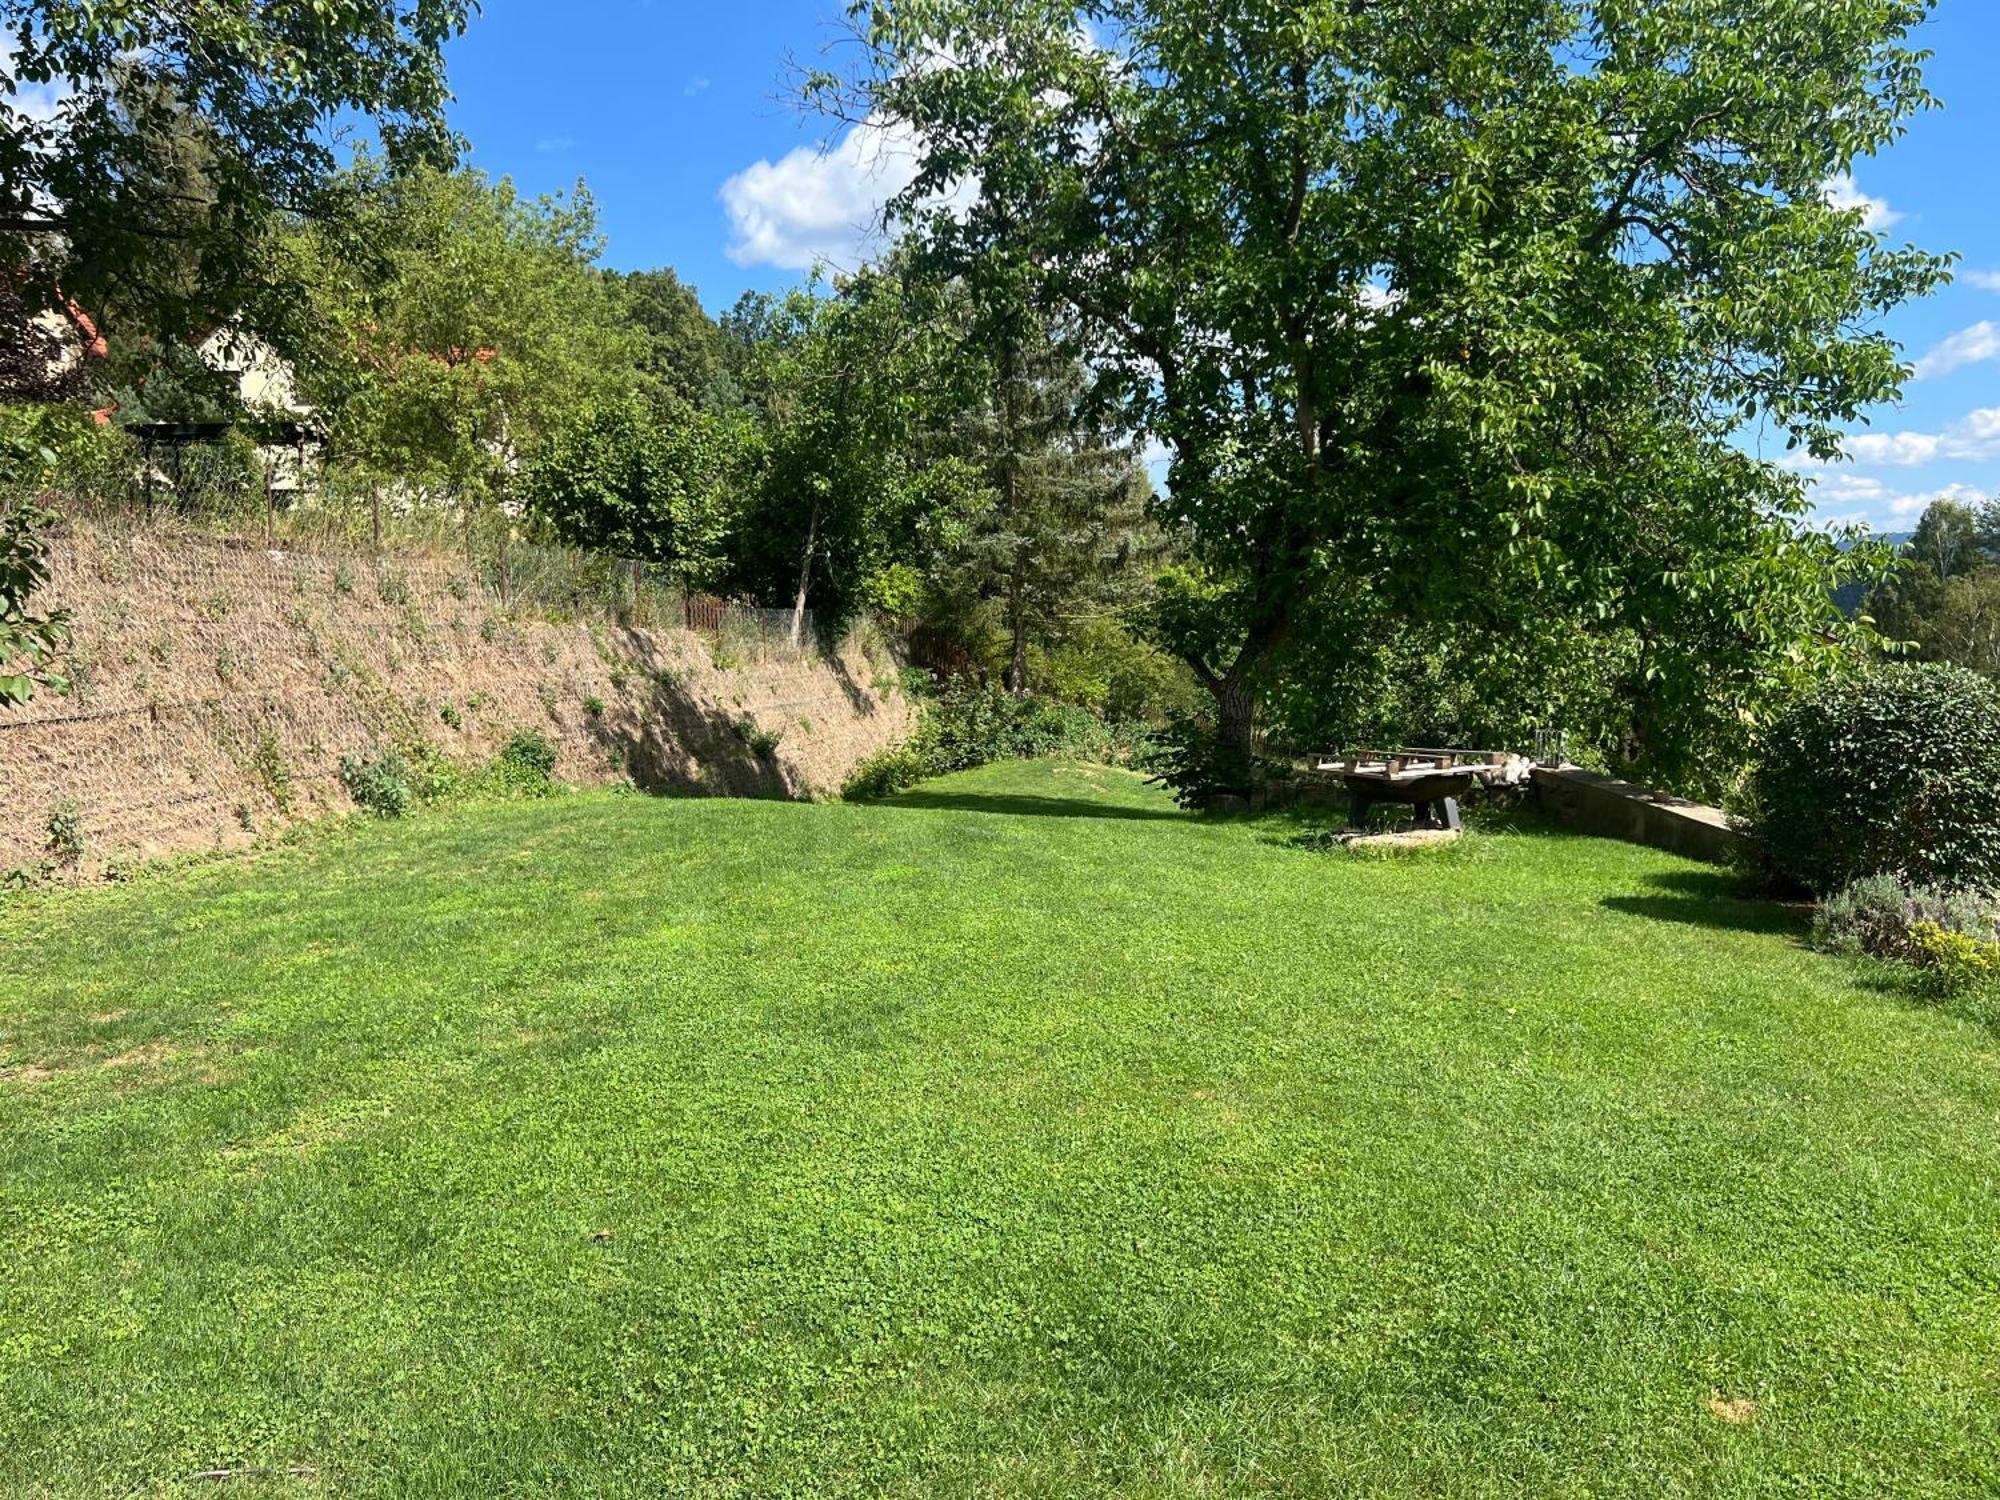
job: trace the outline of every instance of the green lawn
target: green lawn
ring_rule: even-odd
[[[1875,972],[1804,951],[1780,911],[1730,900],[1722,877],[1664,855],[1549,833],[1490,833],[1440,857],[1362,862],[1294,848],[1279,827],[1191,821],[1124,772],[1016,764],[948,779],[880,808],[589,796],[383,824],[261,859],[0,909],[0,1494],[666,1495],[1961,1496],[2000,1491],[2000,1048],[1991,1032],[1897,996]],[[195,1471],[260,1465],[317,1475],[188,1481]]]

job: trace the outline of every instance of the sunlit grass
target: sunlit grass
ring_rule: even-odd
[[[1029,764],[988,768],[874,807],[596,797],[459,811],[237,864],[6,909],[0,948],[0,1493],[218,1493],[198,1470],[299,1469],[229,1481],[229,1492],[364,1495],[1972,1495],[2000,1486],[2000,1058],[1991,1033],[1887,993],[1870,971],[1806,953],[1782,911],[1733,900],[1722,877],[1660,854],[1549,833],[1490,833],[1440,858],[1357,862],[1292,846],[1283,829],[1192,821],[1125,772]]]

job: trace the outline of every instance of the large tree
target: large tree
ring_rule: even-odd
[[[355,126],[369,126],[392,162],[446,162],[457,152],[445,122],[444,43],[464,28],[471,0],[324,0],[311,4],[271,4],[258,0],[104,4],[91,0],[0,0],[0,267],[23,277],[31,307],[57,307],[64,293],[89,309],[117,300],[152,334],[202,334],[270,286],[265,237],[280,214],[337,219],[340,133]]]
[[[913,286],[892,268],[844,278],[828,293],[817,281],[779,297],[748,294],[724,320],[725,349],[758,422],[757,473],[734,539],[738,584],[751,594],[792,604],[794,639],[801,638],[809,608],[832,630],[867,604],[895,609],[906,583],[962,539],[967,521],[984,499],[975,468],[952,452],[943,436],[969,401],[978,366],[962,350],[963,328],[946,315],[933,288]]]
[[[2000,676],[2000,523],[2000,504],[1989,500],[1982,507],[1943,498],[1927,506],[1892,575],[1868,598],[1867,608],[1887,637],[1922,660],[1962,665],[1992,676]]]
[[[517,490],[529,513],[562,542],[673,567],[683,580],[703,588],[714,584],[723,566],[722,549],[731,514],[731,482],[736,479],[744,424],[677,401],[662,403],[629,398],[584,402],[561,421],[522,472]]]
[[[1887,247],[1825,189],[1929,102],[1909,39],[1927,0],[1229,0],[861,0],[859,74],[814,80],[821,102],[919,142],[914,182],[897,203],[933,265],[1002,300],[1029,294],[1077,319],[1095,366],[1121,385],[1129,422],[1171,450],[1169,514],[1194,543],[1206,620],[1183,644],[1214,697],[1225,738],[1247,753],[1256,703],[1318,620],[1373,611],[1442,630],[1503,632],[1527,615],[1603,636],[1636,653],[1630,741],[1640,759],[1686,765],[1696,736],[1753,715],[1845,630],[1824,589],[1842,554],[1799,526],[1807,505],[1795,478],[1743,457],[1732,441],[1750,423],[1824,458],[1864,407],[1895,395],[1904,373],[1878,315],[1941,277],[1939,259]]]
[[[622,319],[641,332],[645,344],[639,364],[649,395],[702,408],[732,405],[723,366],[721,331],[702,305],[694,288],[681,281],[670,267],[635,272],[607,274],[613,285]]]
[[[618,317],[614,294],[594,265],[601,249],[593,200],[581,184],[567,197],[523,198],[506,178],[493,182],[475,171],[393,170],[377,158],[364,158],[344,175],[350,218],[339,230],[307,224],[286,245],[294,276],[307,287],[311,317],[295,345],[304,396],[320,409],[334,452],[422,487],[473,497],[496,489],[515,465],[587,400],[628,395],[638,383],[642,338]]]

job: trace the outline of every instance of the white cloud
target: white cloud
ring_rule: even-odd
[[[1815,504],[1848,507],[1872,507],[1888,501],[1892,495],[1890,487],[1881,480],[1856,474],[1846,470],[1826,471],[1814,479],[1811,486]]]
[[[577,143],[573,137],[565,136],[555,136],[536,141],[534,149],[539,153],[547,154],[565,152],[574,148]]]
[[[1977,410],[1937,433],[1911,432],[1850,434],[1844,441],[1843,450],[1852,461],[1865,466],[1911,467],[1939,461],[1984,461],[2000,458],[2000,407]]]
[[[1851,173],[1843,173],[1828,179],[1822,186],[1822,192],[1828,202],[1837,209],[1862,211],[1862,228],[1872,231],[1886,230],[1901,220],[1904,214],[1891,208],[1886,200],[1871,196],[1862,191]]]
[[[878,124],[871,120],[857,125],[823,151],[800,146],[776,161],[760,160],[728,179],[720,193],[734,233],[727,253],[738,265],[767,265],[787,270],[805,270],[821,260],[840,269],[852,269],[882,244],[883,206],[914,182],[920,158],[914,133],[907,126]],[[945,201],[969,201],[972,188],[964,184]]]
[[[2000,358],[2000,323],[1982,321],[1954,334],[1931,349],[1914,364],[1915,378],[1920,380],[1941,377],[1969,365]]]
[[[683,92],[686,97],[694,97],[706,91],[711,85],[711,81],[707,76],[697,75],[690,79],[684,88]]]
[[[1992,292],[2000,292],[2000,270],[1977,269],[1963,272],[1964,280],[1973,287]]]
[[[1913,525],[1930,505],[1941,500],[1976,506],[1987,498],[1986,493],[1970,485],[1955,482],[1936,489],[1916,492],[1899,492],[1876,480],[1844,473],[1828,475],[1817,480],[1812,487],[1812,498],[1824,523],[1886,525],[1884,529],[1903,530]]]
[[[1905,467],[1931,463],[1942,457],[1943,437],[1939,434],[1904,431],[1896,433],[1866,433],[1847,436],[1843,444],[1844,452],[1856,463]]]
[[[1898,495],[1887,501],[1886,510],[1894,519],[1915,521],[1933,503],[1940,501],[1952,501],[1969,506],[1979,504],[1987,498],[1986,493],[1970,485],[1954,482],[1934,491]]]

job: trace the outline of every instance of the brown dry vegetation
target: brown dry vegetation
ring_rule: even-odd
[[[50,861],[72,879],[161,855],[242,845],[275,826],[350,806],[338,773],[341,755],[387,742],[428,742],[468,765],[488,759],[517,731],[535,730],[557,747],[559,778],[583,786],[630,778],[644,788],[810,797],[835,791],[856,762],[903,737],[911,719],[886,651],[855,638],[831,655],[713,641],[694,632],[510,614],[458,558],[273,549],[203,536],[75,527],[57,541],[53,582],[36,603],[74,612],[76,691],[68,698],[45,696],[0,721],[0,778],[14,812],[0,829],[0,870]],[[73,803],[82,850],[51,848],[49,816]],[[767,755],[751,744],[758,733],[779,737]]]

